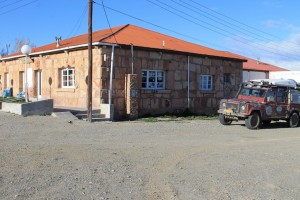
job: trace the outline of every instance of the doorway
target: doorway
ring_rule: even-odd
[[[40,70],[36,70],[35,72],[36,82],[35,80],[36,86],[36,90],[37,98],[41,98],[42,96],[42,80],[41,82],[42,78],[42,71]]]

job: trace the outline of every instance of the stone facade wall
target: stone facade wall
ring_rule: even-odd
[[[37,93],[37,78],[36,71],[40,70],[42,75],[41,82],[41,99],[54,99],[54,106],[71,107],[86,108],[87,96],[87,86],[86,82],[88,66],[88,51],[86,50],[67,51],[53,54],[36,56],[32,56],[28,59],[29,63],[28,68],[32,70],[32,80],[28,80],[28,82],[32,82],[32,86],[28,87],[29,98],[38,98]],[[22,84],[22,80],[25,84],[25,74],[23,78],[20,72],[25,72],[25,57],[12,60],[4,61],[0,63],[0,74],[3,79],[5,73],[8,73],[11,80],[8,86],[13,87],[13,96],[25,89]],[[101,62],[100,58],[101,50],[96,48],[93,51],[93,107],[100,107],[100,92],[99,88],[101,87],[100,70]],[[75,88],[61,88],[61,74],[60,70],[63,68],[75,68]],[[4,84],[1,85],[2,89],[4,89]]]
[[[138,100],[139,116],[150,114],[181,113],[185,111],[188,107],[188,75],[187,56],[183,55],[159,52],[140,50],[134,50],[133,72],[131,68],[132,61],[130,49],[120,48],[116,48],[115,53],[113,89],[113,101],[115,113],[115,117],[118,118],[126,116],[125,90],[124,88],[125,82],[124,75],[133,73],[137,74],[138,88],[137,92],[138,96]],[[225,60],[213,58],[190,56],[190,111],[195,113],[204,114],[215,114],[218,107],[219,100],[224,98],[224,91],[228,96],[233,97],[237,91],[239,86],[242,81],[242,62],[238,61]],[[145,90],[141,89],[141,70],[164,70],[166,73],[166,85],[164,90]],[[213,75],[213,91],[200,91],[200,75]],[[230,74],[231,84],[227,87],[223,82],[224,73]],[[107,76],[101,78],[107,78]]]
[[[114,119],[120,119],[127,116],[126,104],[125,77],[128,74],[137,74],[137,92],[138,116],[172,113],[183,113],[188,107],[188,102],[190,102],[190,111],[195,113],[204,114],[211,114],[216,112],[219,101],[226,94],[228,98],[234,96],[242,79],[242,62],[238,61],[201,56],[190,56],[190,82],[188,83],[188,56],[179,54],[154,51],[150,50],[142,50],[134,48],[133,71],[132,68],[132,57],[130,48],[122,47],[116,47],[114,60],[113,75],[112,103],[114,107]],[[32,69],[32,85],[29,89],[29,98],[37,98],[37,90],[36,71],[41,69],[42,75],[42,99],[54,99],[54,106],[86,108],[87,96],[87,83],[86,85],[88,62],[88,49],[77,50],[46,55],[36,56],[31,56],[29,62],[29,68]],[[109,96],[112,47],[108,47],[93,48],[93,109],[99,109],[100,105],[109,103]],[[13,60],[0,62],[0,73],[2,81],[2,89],[4,89],[4,74],[9,73],[14,96],[23,89],[20,85],[21,80],[20,73],[25,71],[25,57]],[[149,90],[141,89],[141,74],[142,70],[163,70],[165,73],[165,89],[161,90]],[[75,69],[75,88],[61,88],[61,78],[60,69],[68,67]],[[213,91],[200,91],[200,75],[209,75],[213,76]],[[224,74],[229,74],[231,84],[223,84]],[[188,101],[188,85],[190,86],[190,101]]]

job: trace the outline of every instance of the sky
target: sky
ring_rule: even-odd
[[[180,0],[94,0],[93,9],[93,31],[126,24],[132,24],[204,46],[223,51],[228,51],[290,70],[300,70],[300,19],[299,14],[300,0],[294,0]],[[60,36],[64,39],[87,33],[88,0],[0,0],[0,49],[6,48],[6,44],[10,44],[9,52],[13,49],[15,38],[29,38],[37,47],[54,42],[56,36]]]

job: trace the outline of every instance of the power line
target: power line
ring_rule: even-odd
[[[185,37],[190,38],[195,40],[200,41],[207,44],[210,44],[206,42],[197,38],[192,37],[178,32],[161,26],[145,20],[141,19],[125,13],[121,11],[117,10],[107,6],[104,7],[106,8],[113,11],[117,12],[121,14],[135,19],[151,25],[174,33]],[[251,45],[242,41],[238,40],[234,38],[231,38],[234,40],[245,46],[249,46],[260,49],[264,51],[266,51],[270,53],[275,54],[286,57],[288,57],[288,56],[280,54],[279,53],[268,50]],[[218,45],[212,44],[215,46],[220,46]],[[99,5],[101,4],[95,3]],[[229,48],[224,48],[226,49],[228,49]],[[221,47],[223,48],[225,47]]]
[[[244,28],[227,21],[219,17],[214,16],[209,13],[199,9],[195,9],[192,5],[185,2],[183,2],[184,4],[179,3],[173,0],[170,0],[173,2],[189,10],[189,11],[191,10],[197,14],[199,14],[217,23],[234,30],[238,32],[242,33],[246,35],[250,34],[249,33],[263,38],[267,39],[269,39],[261,35],[248,30]],[[188,7],[189,5],[191,7]],[[185,3],[186,5],[184,5]],[[188,6],[186,6],[187,4]],[[198,11],[199,10],[201,11]],[[206,14],[203,14],[204,13]]]
[[[2,0],[4,1],[0,1],[0,3],[2,3],[7,1],[9,0]]]
[[[3,15],[14,11],[29,5],[34,3],[35,2],[39,1],[40,0],[35,0],[33,1],[32,1],[28,3],[23,5],[9,10],[5,12],[0,13],[0,15]]]
[[[237,23],[241,25],[237,25],[228,21],[229,20],[224,20],[224,19],[211,14],[198,8],[195,8],[195,5],[192,5],[186,2],[182,2],[185,4],[191,7],[188,7],[173,0],[170,0],[173,2],[182,6],[186,8],[190,11],[191,10],[207,18],[220,24],[224,25],[225,24],[221,23],[224,22],[228,24],[229,24],[229,26],[237,27],[235,28],[229,27],[234,30],[240,29],[237,31],[239,32],[243,32],[243,34],[247,35],[251,34],[259,37],[257,37],[249,36],[264,42],[266,41],[264,39],[269,40],[267,41],[274,41],[269,37],[263,36],[266,35],[274,37],[272,38],[280,39],[280,38],[262,31],[258,29],[247,25],[234,19],[227,16],[223,14],[219,13],[215,11],[196,2],[195,3],[198,5],[200,5],[208,10],[228,19]],[[287,47],[292,48],[299,47],[293,43],[289,42],[288,43],[293,46],[289,46]],[[217,19],[222,22],[221,22],[219,22],[211,18],[212,17],[216,19]],[[254,32],[255,31],[257,31],[264,34],[259,34]],[[206,14],[204,14],[200,13],[202,12]],[[190,1],[195,2],[193,0]],[[278,46],[275,47],[278,48]],[[265,38],[263,39],[260,38]]]
[[[191,15],[183,13],[183,12],[178,10],[171,6],[167,5],[166,4],[159,1],[157,2],[161,2],[159,3],[166,5],[164,6],[168,6],[168,8],[165,8],[150,0],[146,0],[149,2],[159,7],[160,8],[165,10],[173,14],[190,22],[207,29],[216,33],[221,34],[225,36],[230,37],[230,35],[226,35],[209,27],[202,25],[181,15],[178,14],[170,10],[169,7],[177,11],[178,12],[182,13],[190,17],[192,17]],[[232,33],[228,32],[225,30],[212,25],[204,21],[198,19],[196,20],[212,27],[231,34]]]
[[[224,48],[224,47],[221,46],[216,44],[205,42],[207,41],[201,40],[200,39],[184,34],[183,34],[174,30],[167,28],[161,26],[153,23],[131,15],[127,14],[123,12],[107,6],[104,6],[105,8],[118,13],[123,15],[134,19],[156,27],[162,29],[182,36],[188,38],[210,45],[217,46]],[[95,2],[95,4],[102,6],[102,5],[98,4],[100,3]]]
[[[0,10],[2,8],[8,7],[12,5],[16,4],[24,0],[18,0],[18,1],[5,5],[1,7],[0,6]]]
[[[285,55],[278,53],[275,51],[270,50],[271,48],[263,45],[259,45],[259,46],[256,44],[253,45],[237,39],[233,37],[232,36],[233,33],[221,28],[215,26],[203,21],[196,18],[195,17],[185,13],[169,5],[162,3],[163,4],[169,7],[167,8],[163,7],[154,2],[150,0],[146,0],[149,2],[159,7],[160,8],[165,10],[177,16],[197,25],[207,29],[221,35],[225,36],[234,40],[240,43],[243,43],[249,46],[256,48],[275,54],[286,57],[291,58],[291,56]],[[214,28],[212,28],[205,26],[183,16],[169,9],[170,8],[171,8],[192,18],[203,23],[212,27]],[[247,38],[239,36],[239,38],[240,38],[246,41],[251,42]],[[219,31],[219,30],[223,31],[230,34],[231,35],[224,34],[224,33]],[[272,49],[274,50],[278,50],[278,46],[276,49]],[[155,0],[159,2],[161,1],[157,0]]]
[[[72,30],[68,35],[69,38],[73,33],[75,31],[76,33],[79,29],[82,23],[82,21],[86,14],[88,9],[88,5],[87,3],[82,12],[82,13],[75,24]],[[75,30],[76,28],[76,32]]]
[[[280,38],[276,36],[260,30],[261,29],[258,29],[254,27],[248,25],[244,23],[232,18],[221,13],[211,9],[207,7],[202,4],[200,4],[200,3],[193,0],[189,0],[192,2],[197,5],[202,7],[221,16],[231,20],[235,22],[251,29],[267,35],[271,36],[275,38],[280,39]]]
[[[225,47],[218,45],[206,42],[207,41],[200,40],[197,38],[189,36],[190,35],[183,34],[177,31],[175,31],[153,23],[140,18],[136,17],[133,16],[123,12],[107,6],[104,6],[105,8],[118,13],[129,17],[140,21],[151,25],[167,31],[172,32],[178,35],[184,36],[185,37],[190,38],[194,40],[200,41],[200,42],[212,45],[222,47],[222,49],[228,49],[228,47]],[[241,44],[241,45],[250,47],[262,50],[263,51],[270,53],[273,55],[278,55],[282,57],[291,58],[291,56],[286,56],[288,55],[281,54],[275,51],[276,52],[269,50],[270,48],[263,45],[259,46],[258,46],[259,44],[252,45],[231,37],[234,40]],[[253,52],[255,52],[250,49],[249,51]],[[95,2],[96,4],[101,5],[99,4]],[[269,48],[269,49],[264,49],[267,48]],[[264,47],[266,47],[265,48],[261,48]],[[194,21],[193,23],[195,23]],[[230,49],[229,50],[230,52]],[[298,57],[297,58],[298,60]]]
[[[112,33],[116,43],[118,44],[115,34],[113,34],[113,32],[108,18],[104,4],[103,0],[102,0],[102,4],[106,19],[110,29],[111,33]]]
[[[149,0],[146,0],[149,2],[167,11],[188,21],[205,28],[209,30],[219,34],[230,38],[236,41],[244,43],[249,45],[250,46],[258,48],[263,50],[266,51],[280,55],[282,54],[277,53],[278,48],[283,48],[277,45],[271,44],[269,45],[272,45],[267,47],[264,45],[258,45],[260,46],[250,44],[243,42],[246,41],[251,42],[249,39],[242,36],[238,36],[239,38],[245,40],[243,41],[238,40],[235,38],[233,38],[231,34],[233,34],[233,35],[235,34],[222,28],[220,28],[202,20],[200,20],[197,18],[193,16],[175,8],[167,4],[160,2],[162,1],[157,0],[155,1],[159,2],[164,5],[168,7],[166,8],[161,6]],[[176,11],[185,15],[200,22],[210,26],[214,28],[213,30],[210,28],[206,26],[204,26],[178,14],[170,10],[169,8],[171,8]],[[216,30],[220,30],[230,34],[231,35],[227,35],[222,32]],[[276,51],[271,51],[270,49],[274,50]],[[294,53],[294,52],[292,54],[296,55]],[[285,57],[289,57],[291,56],[287,56]],[[290,48],[289,51],[291,51]],[[274,48],[269,48],[272,47]]]

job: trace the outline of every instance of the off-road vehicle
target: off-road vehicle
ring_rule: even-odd
[[[230,125],[232,121],[245,120],[246,127],[250,129],[258,129],[263,124],[268,124],[272,121],[286,120],[289,126],[293,128],[299,126],[300,100],[300,86],[291,80],[260,79],[262,80],[255,80],[242,83],[236,97],[231,99],[223,99],[220,101],[219,110],[218,109],[220,123],[224,125]]]

